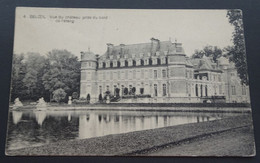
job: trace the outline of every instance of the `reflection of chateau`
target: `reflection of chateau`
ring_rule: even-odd
[[[150,116],[122,115],[99,114],[94,113],[92,113],[85,115],[79,115],[79,139],[82,139],[107,135],[112,134],[126,133],[128,132],[144,130],[176,125],[191,123],[208,121],[210,120],[214,120],[215,118],[207,116],[189,116],[185,117],[181,116],[157,115]]]
[[[82,52],[81,57],[81,84],[80,97],[86,98],[89,93],[91,102],[97,102],[100,94],[104,97],[106,91],[110,91],[112,95],[124,98],[119,98],[119,102],[137,102],[144,103],[153,102],[157,103],[164,102],[172,102],[170,103],[182,102],[186,103],[207,101],[214,98],[225,100],[228,102],[249,102],[249,96],[248,87],[240,85],[240,80],[237,76],[235,67],[224,58],[220,58],[216,64],[211,58],[196,59],[192,59],[186,56],[181,43],[173,43],[170,41],[162,41],[152,38],[150,43],[145,43],[129,45],[120,44],[119,46],[113,46],[113,44],[108,44],[107,50],[105,54],[99,57],[91,52]],[[130,98],[135,96],[138,98]]]

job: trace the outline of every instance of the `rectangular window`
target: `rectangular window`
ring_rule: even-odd
[[[163,84],[163,96],[166,96],[166,84]]]
[[[110,80],[113,80],[113,72],[110,72]]]
[[[95,76],[95,72],[92,72],[91,76],[91,80],[95,80],[96,74]]]
[[[132,71],[129,71],[128,78],[131,80],[133,78],[133,74]]]
[[[246,95],[246,87],[244,86],[242,86],[242,95]]]
[[[150,68],[149,72],[151,80],[153,76],[152,71]]]
[[[219,94],[222,94],[222,85],[219,85]]]
[[[128,79],[128,71],[126,69],[125,74],[125,79]]]
[[[99,93],[102,94],[102,86],[99,86]]]
[[[148,76],[148,70],[145,70],[145,77],[147,80]]]
[[[85,72],[81,72],[81,80],[86,80],[86,73]]]
[[[157,89],[157,84],[154,84],[154,95],[156,98],[158,94]]]
[[[154,70],[154,79],[158,78],[157,77],[157,70]]]
[[[107,73],[103,72],[103,80],[107,79],[106,78],[106,74]]]
[[[116,72],[118,73],[118,79],[120,79],[120,71]]]
[[[117,76],[117,72],[115,70],[113,73],[113,80],[118,79]]]
[[[162,70],[162,77],[165,78],[166,78],[166,70],[164,70],[166,69]]]
[[[235,86],[231,86],[231,91],[232,95],[236,95],[236,90]]]
[[[218,81],[221,82],[221,75],[218,75]]]

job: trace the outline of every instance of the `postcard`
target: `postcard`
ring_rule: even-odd
[[[194,157],[207,156],[229,156],[250,157],[255,156],[255,145],[251,109],[242,13],[240,9],[224,10],[192,10],[124,9],[87,9],[16,7],[14,46],[10,95],[9,118],[6,145],[6,155],[15,156],[168,156],[190,156]]]

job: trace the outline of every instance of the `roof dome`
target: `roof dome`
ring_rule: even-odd
[[[96,60],[96,54],[92,53],[94,52],[87,51],[89,52],[81,52],[81,60]]]

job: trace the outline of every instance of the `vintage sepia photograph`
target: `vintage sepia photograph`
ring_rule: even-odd
[[[5,154],[11,156],[188,156],[192,157],[209,156],[226,156],[251,157],[255,156],[255,144],[251,108],[242,11],[238,9],[216,10],[178,10],[132,9],[93,9],[16,7],[15,29],[7,136]]]

